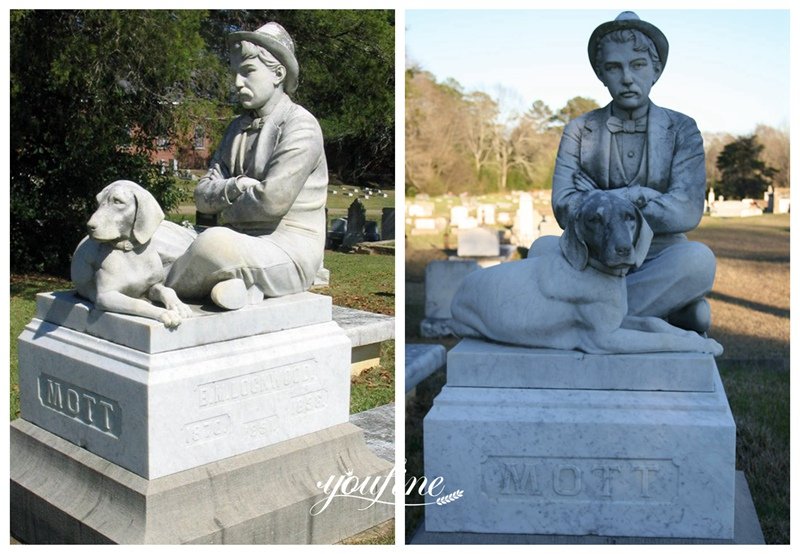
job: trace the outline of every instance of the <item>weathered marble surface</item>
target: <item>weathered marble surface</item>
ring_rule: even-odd
[[[405,389],[406,393],[414,389],[419,383],[446,364],[447,354],[444,346],[436,344],[406,344],[405,349]]]
[[[330,322],[281,331],[207,343],[181,349],[149,354],[34,318],[21,335],[19,343],[21,413],[25,419],[139,475],[151,480],[348,421],[349,408],[351,343],[339,326]]]
[[[444,506],[426,506],[427,531],[664,537],[733,538],[735,426],[719,376],[715,374],[714,393],[490,388],[445,386],[425,420],[425,475],[444,477],[448,490],[463,489],[463,497]]]
[[[695,121],[688,116],[654,105],[649,92],[663,74],[669,51],[668,40],[656,26],[628,11],[597,27],[589,40],[588,57],[596,76],[608,90],[613,101],[606,106],[571,120],[564,129],[554,169],[552,201],[554,213],[563,229],[593,190],[629,199],[639,208],[655,235],[646,260],[627,277],[628,310],[631,315],[668,318],[681,327],[703,333],[710,327],[710,314],[703,298],[711,291],[716,265],[713,254],[703,244],[687,240],[684,234],[698,226],[703,213],[706,188],[703,141]]]
[[[267,299],[257,305],[248,306],[238,311],[222,311],[212,306],[212,312],[196,305],[190,305],[194,316],[185,320],[179,329],[169,330],[156,322],[138,317],[94,310],[92,304],[82,300],[69,291],[37,294],[37,318],[144,352],[155,353],[177,350],[205,344],[323,323],[331,321],[332,299],[328,296],[306,292],[279,298]]]
[[[465,339],[447,353],[447,385],[464,387],[616,390],[713,392],[716,366],[711,355],[698,353],[666,353],[603,355],[584,354],[580,352],[549,349],[535,349],[503,345],[472,339]]]
[[[19,418],[11,424],[11,511],[11,533],[25,543],[50,544],[90,544],[94,543],[143,544],[332,544],[393,518],[393,506],[381,503],[362,511],[367,502],[337,497],[321,514],[310,516],[309,507],[325,497],[314,481],[351,470],[358,478],[383,478],[392,470],[392,464],[374,455],[365,445],[361,430],[348,422],[277,444],[150,481]],[[391,501],[390,491],[380,500]]]
[[[191,310],[180,300],[173,289],[164,286],[165,272],[155,245],[150,242],[165,215],[154,197],[146,190],[132,181],[118,180],[105,187],[97,196],[98,207],[87,223],[88,234],[75,249],[71,264],[71,278],[79,294],[94,303],[98,310],[136,315],[153,319],[170,328],[178,327],[183,319],[191,316]],[[161,306],[153,304],[150,300],[158,302]]]
[[[229,125],[212,159],[208,173],[199,181],[195,190],[195,202],[199,212],[219,215],[226,227],[212,227],[197,236],[171,266],[166,282],[182,298],[195,299],[209,298],[221,308],[236,309],[265,297],[277,297],[309,290],[322,263],[325,240],[325,206],[327,195],[328,172],[320,126],[314,116],[290,99],[298,85],[299,67],[292,38],[280,24],[269,22],[256,30],[230,33],[228,40],[238,99],[245,111]],[[159,232],[164,236],[174,229],[163,227]],[[165,236],[156,238],[165,243],[175,242]]]
[[[531,347],[573,350],[596,354],[656,352],[706,352],[720,355],[723,349],[716,341],[674,326],[659,318],[630,315],[628,308],[628,272],[642,265],[649,251],[652,234],[641,212],[629,201],[601,191],[589,193],[560,238],[542,237],[535,242],[527,259],[486,268],[466,276],[453,297],[451,308],[453,321],[450,326],[455,334],[464,337],[483,337],[500,342]]]

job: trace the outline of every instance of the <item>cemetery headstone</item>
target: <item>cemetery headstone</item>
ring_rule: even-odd
[[[395,208],[391,207],[382,207],[381,228],[381,236],[383,240],[395,240]]]
[[[348,208],[347,229],[342,245],[342,249],[350,250],[354,245],[364,240],[364,232],[366,221],[366,209],[359,199],[355,199]]]
[[[512,231],[517,245],[527,247],[538,237],[538,229],[539,225],[542,220],[542,216],[535,210],[532,196],[526,192],[519,195],[519,204],[514,221]]]
[[[425,317],[421,324],[421,336],[431,338],[447,336],[453,334],[450,325],[452,318],[450,307],[453,297],[465,276],[481,268],[476,261],[469,260],[439,260],[430,262],[426,267],[425,276]]]
[[[457,252],[459,257],[495,257],[500,255],[500,242],[497,231],[492,229],[478,227],[473,229],[460,229],[458,233],[458,248]]]

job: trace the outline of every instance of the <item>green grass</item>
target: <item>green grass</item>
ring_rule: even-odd
[[[745,472],[767,544],[787,544],[789,540],[789,441],[790,437],[789,426],[790,380],[788,371],[775,368],[775,364],[766,362],[756,363],[731,362],[719,361],[720,372],[737,427],[737,448],[736,467]]]
[[[328,212],[328,226],[333,219],[347,218],[348,208],[357,197],[365,207],[367,220],[377,221],[380,226],[383,207],[395,207],[395,191],[391,189],[382,189],[383,193],[387,194],[386,198],[373,195],[367,199],[360,197],[364,196],[362,188],[361,193],[355,193],[353,186],[329,185],[326,205]],[[166,214],[166,219],[178,223],[186,220],[194,224],[196,220],[195,213],[195,206],[192,198],[196,181],[175,180],[183,191],[185,199],[183,203],[173,210]],[[353,193],[352,197],[346,196],[348,192]],[[334,190],[337,194],[332,194]]]
[[[54,290],[67,289],[71,287],[71,283],[65,280],[41,275],[12,275],[10,286],[11,297],[10,302],[10,419],[16,419],[19,415],[18,353],[17,338],[35,314],[35,297],[37,293]]]
[[[350,413],[357,413],[371,409],[375,407],[394,402],[395,380],[395,340],[382,342],[380,365],[365,371],[351,379]]]
[[[331,286],[318,292],[332,296],[335,304],[347,307],[389,315],[394,315],[395,293],[395,283],[394,276],[395,256],[350,254],[325,251],[324,266],[331,271]]]

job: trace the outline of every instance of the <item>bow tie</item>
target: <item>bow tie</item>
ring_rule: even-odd
[[[610,116],[607,122],[607,127],[611,133],[625,132],[626,133],[645,132],[647,128],[647,116],[643,116],[635,120],[628,119],[623,120],[615,116]]]
[[[267,118],[268,117],[258,118],[252,119],[248,121],[248,119],[244,119],[241,121],[240,128],[241,131],[254,130],[258,130],[262,128]]]

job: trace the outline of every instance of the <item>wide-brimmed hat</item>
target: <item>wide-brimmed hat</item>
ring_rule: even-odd
[[[227,36],[227,42],[229,46],[235,42],[246,41],[256,44],[265,48],[286,68],[287,73],[284,83],[284,90],[288,93],[293,93],[297,87],[299,72],[299,66],[295,56],[295,49],[294,42],[286,30],[279,24],[275,22],[269,22],[255,31],[239,31],[231,33]]]
[[[602,37],[614,31],[626,29],[633,29],[642,32],[652,40],[658,53],[661,62],[662,70],[666,64],[669,50],[669,45],[666,36],[655,26],[647,22],[640,19],[637,14],[631,11],[626,11],[619,14],[615,20],[603,23],[596,28],[589,39],[588,48],[588,54],[591,65],[594,68],[596,60],[596,54],[598,43]]]

